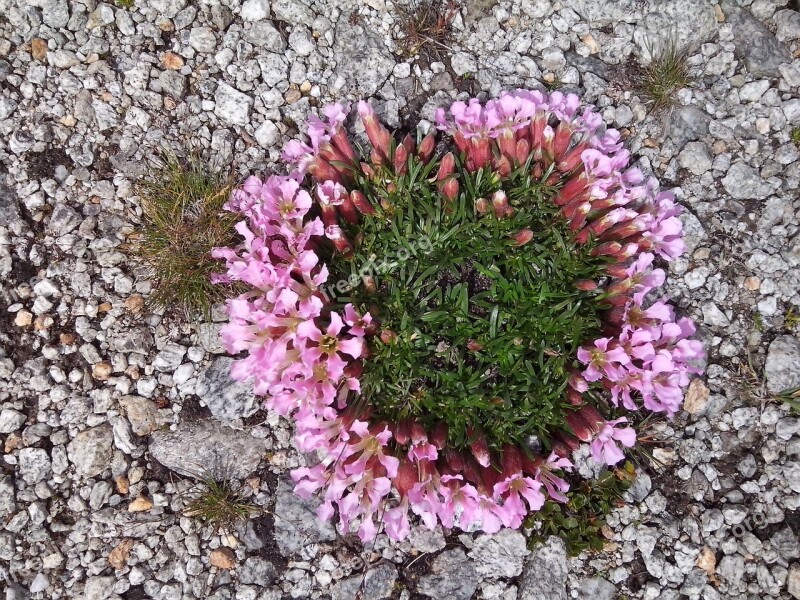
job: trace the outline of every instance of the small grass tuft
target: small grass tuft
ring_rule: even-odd
[[[208,476],[203,479],[199,485],[200,489],[192,499],[188,502],[184,512],[186,516],[195,517],[205,524],[213,526],[217,530],[227,528],[241,521],[245,521],[259,511],[258,507],[247,501],[232,480]]]
[[[694,81],[689,72],[688,59],[691,53],[691,45],[680,45],[674,37],[666,40],[660,48],[648,43],[646,49],[651,58],[650,65],[641,68],[638,74],[636,84],[637,90],[651,105],[653,111],[661,111],[674,105],[676,100],[676,94],[680,89],[688,86]]]
[[[796,144],[800,145],[800,126],[797,126],[792,129],[790,136],[791,140]]]
[[[412,0],[406,4],[396,4],[399,17],[399,24],[402,36],[397,42],[402,55],[408,57],[423,53],[432,58],[440,58],[443,50],[448,50],[446,45],[452,31],[452,23],[459,10],[459,3],[455,0]]]
[[[210,275],[220,270],[220,263],[211,257],[211,250],[216,247],[229,246],[235,243],[234,226],[237,220],[235,215],[222,209],[232,190],[232,183],[226,175],[209,167],[196,157],[181,159],[169,154],[158,165],[152,174],[138,184],[143,214],[142,230],[135,235],[132,253],[143,262],[154,282],[154,290],[148,300],[153,308],[175,310],[189,319],[199,318],[208,319],[213,305],[223,300],[231,289],[211,283]]]
[[[129,9],[133,8],[135,3],[135,0],[115,0],[115,4],[120,7],[122,8]]]

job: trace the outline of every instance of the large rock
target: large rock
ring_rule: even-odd
[[[287,480],[281,479],[278,484],[276,491],[274,530],[275,540],[282,555],[289,556],[299,551],[308,544],[326,541],[333,541],[336,537],[335,530],[329,522],[320,521],[317,517],[315,512],[319,502],[314,500],[303,500],[294,494],[291,486]]]
[[[567,600],[568,596],[566,591],[567,577],[567,557],[564,542],[558,538],[551,536],[545,544],[535,549],[529,558],[519,586],[518,600]]]
[[[800,340],[793,336],[785,335],[776,338],[770,345],[768,350],[765,368],[765,373],[768,391],[773,394],[780,393],[788,389],[800,387]]]
[[[430,574],[420,577],[418,592],[432,598],[454,600],[469,600],[474,594],[481,579],[472,562],[468,560],[464,552],[460,547],[451,550],[447,550],[438,555],[433,561]]]
[[[67,445],[67,455],[70,462],[74,465],[77,477],[83,479],[98,475],[110,466],[112,455],[113,429],[108,423],[81,432]]]
[[[205,421],[194,423],[181,423],[175,431],[152,433],[149,448],[150,456],[166,467],[182,475],[198,479],[206,477],[238,479],[242,479],[253,473],[257,469],[265,450],[264,441],[254,438],[246,432],[232,429],[216,422]]]
[[[228,357],[218,357],[210,363],[206,369],[199,374],[195,389],[195,393],[206,405],[215,417],[222,420],[229,420],[249,416],[258,411],[259,403],[253,393],[251,382],[241,382],[231,379],[230,370],[233,359]]]
[[[657,50],[668,44],[675,43],[679,46],[688,46],[696,48],[713,37],[718,27],[713,3],[708,0],[672,0],[668,2],[651,2],[649,10],[639,24],[643,28],[642,35],[636,36],[643,50]],[[599,2],[596,4],[613,4]]]
[[[376,32],[353,23],[343,14],[339,19],[335,32],[333,55],[339,58],[333,76],[342,80],[333,82],[340,92],[362,97],[372,96],[383,84],[392,72],[396,61],[389,52],[381,36]]]
[[[787,48],[774,36],[770,30],[753,16],[747,9],[737,6],[733,0],[722,0],[721,5],[727,21],[731,25],[734,38],[733,42],[739,55],[741,55],[750,74],[757,77],[765,76],[770,77],[780,77],[779,66],[784,63],[790,63],[792,58]]]

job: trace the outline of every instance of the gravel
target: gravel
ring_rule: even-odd
[[[505,0],[469,3],[455,18],[452,37],[432,56],[402,54],[397,6],[382,0],[230,0],[196,3],[180,0],[148,0],[127,8],[116,3],[67,0],[0,0],[0,319],[0,442],[4,447],[0,486],[0,580],[8,598],[323,599],[431,597],[500,600],[588,598],[752,600],[800,598],[797,510],[800,506],[800,426],[776,395],[800,385],[800,192],[800,150],[790,134],[800,123],[800,13],[774,0],[687,1]],[[291,446],[291,430],[284,419],[260,412],[247,384],[226,378],[230,362],[219,342],[220,317],[205,323],[184,323],[136,308],[153,286],[123,251],[140,224],[141,206],[133,184],[162,149],[195,151],[239,176],[274,171],[282,145],[316,108],[330,101],[370,98],[391,127],[405,127],[408,114],[432,118],[434,108],[474,93],[494,95],[507,88],[554,86],[586,94],[610,125],[621,127],[640,168],[677,192],[689,252],[670,265],[666,287],[680,314],[694,318],[708,352],[705,379],[693,386],[687,410],[672,421],[652,423],[649,450],[661,463],[638,475],[623,504],[609,514],[604,551],[570,558],[557,538],[529,550],[520,533],[462,534],[414,525],[408,540],[395,545],[383,535],[364,548],[316,518],[316,504],[295,497],[286,471],[306,462]],[[680,92],[669,114],[654,113],[631,85],[630,68],[673,35],[691,44],[689,63],[696,82]],[[248,523],[219,532],[184,514],[185,502],[204,474],[232,476],[258,512]]]

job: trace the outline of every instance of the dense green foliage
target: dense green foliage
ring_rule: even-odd
[[[481,427],[491,447],[509,443],[526,443],[532,435],[546,443],[552,431],[563,426],[567,380],[579,345],[598,336],[600,304],[596,294],[575,288],[576,280],[598,280],[605,260],[591,257],[592,243],[578,246],[551,199],[556,189],[545,184],[547,173],[534,180],[529,165],[522,165],[501,182],[512,211],[499,219],[492,208],[492,197],[502,186],[497,176],[483,170],[472,174],[458,168],[461,191],[452,203],[443,198],[432,178],[438,166],[436,159],[426,166],[412,158],[404,176],[380,174],[356,183],[377,210],[350,232],[358,240],[352,260],[335,262],[331,279],[357,282],[350,290],[336,295],[336,303],[352,302],[361,310],[372,309],[384,334],[375,336],[361,381],[360,403],[371,406],[373,418],[393,421],[413,416],[431,430],[440,422],[447,424],[450,443],[459,448],[471,442],[470,430]],[[533,233],[531,240],[519,246],[514,236],[527,229]],[[487,205],[475,207],[478,199],[487,199]]]

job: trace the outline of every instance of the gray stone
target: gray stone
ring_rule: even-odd
[[[570,3],[570,8],[586,19],[590,24],[611,22],[612,23],[624,22],[633,23],[639,22],[643,19],[642,3],[635,0],[621,0],[614,2],[599,2],[595,0],[576,0]]]
[[[0,121],[7,118],[13,113],[16,108],[18,104],[14,99],[2,97],[0,100]]]
[[[173,19],[179,12],[185,8],[187,4],[187,0],[148,0],[148,5],[155,9],[169,19]]]
[[[163,92],[175,99],[178,100],[182,99],[185,94],[186,88],[186,80],[185,76],[174,70],[164,70],[159,76],[159,81],[161,84]]]
[[[151,457],[166,467],[182,475],[198,479],[208,476],[242,479],[253,473],[257,469],[265,450],[265,442],[255,438],[243,431],[234,430],[219,423],[206,421],[193,423],[187,422],[182,423],[173,431],[156,431],[151,435],[149,449]]]
[[[16,512],[15,492],[14,479],[10,476],[5,476],[0,479],[0,517],[4,520]]]
[[[275,19],[292,24],[300,24],[311,27],[315,19],[315,15],[307,5],[299,0],[274,0],[271,4],[272,11]]]
[[[612,584],[606,580],[598,577],[582,581],[579,587],[579,591],[580,597],[589,600],[615,600],[617,593],[617,588]]]
[[[275,494],[275,514],[280,516],[274,520],[274,535],[279,550],[283,556],[289,556],[300,551],[306,544],[331,541],[336,538],[335,530],[329,522],[320,521],[316,516],[317,500],[304,500],[295,495],[287,479],[280,479]]]
[[[739,97],[742,102],[758,102],[764,94],[770,87],[770,82],[767,80],[760,80],[747,83],[742,86],[739,91]]]
[[[158,410],[154,402],[140,396],[129,395],[121,398],[119,401],[131,426],[133,433],[139,436],[147,436],[158,428]]]
[[[778,12],[774,15],[774,19],[777,25],[776,35],[777,39],[785,42],[800,39],[800,11],[786,9]]]
[[[800,599],[800,563],[794,563],[789,570],[787,581],[787,591],[794,599]]]
[[[265,120],[254,133],[254,136],[259,145],[263,148],[267,149],[276,145],[280,140],[280,132],[275,124],[271,121]]]
[[[44,24],[54,29],[60,29],[66,27],[69,20],[69,8],[67,0],[28,0],[28,4],[42,9],[42,20]]]
[[[111,591],[117,578],[111,576],[94,576],[87,579],[83,595],[84,600],[112,600],[119,597]]]
[[[700,109],[694,106],[682,106],[672,112],[670,116],[669,135],[675,143],[679,150],[683,148],[688,142],[697,140],[708,133],[711,117],[706,113]]]
[[[245,34],[246,39],[256,46],[266,51],[278,53],[284,53],[287,47],[286,41],[279,31],[268,21],[261,21],[252,24]]]
[[[727,327],[730,323],[730,321],[723,311],[721,311],[717,305],[712,302],[706,302],[701,307],[704,323],[708,325],[720,327]]]
[[[230,375],[230,369],[234,359],[228,357],[217,357],[198,376],[195,392],[200,399],[205,403],[215,417],[222,420],[229,420],[249,416],[255,413],[259,407],[259,403],[252,390],[252,385],[250,381],[242,382],[233,380]]]
[[[688,142],[678,156],[678,160],[681,166],[685,168],[695,175],[701,175],[710,169],[712,165],[712,158],[705,144],[701,142]]]
[[[309,31],[302,27],[296,27],[289,36],[289,46],[300,56],[309,56],[314,51],[316,46],[312,37]]]
[[[381,35],[377,32],[358,24],[353,24],[344,15],[339,20],[336,27],[333,53],[338,59],[334,74],[344,82],[341,91],[363,97],[372,96],[383,84],[391,74],[396,62],[389,52]]]
[[[251,22],[263,20],[268,18],[270,14],[269,4],[267,0],[246,0],[242,5],[240,13],[242,20]]]
[[[795,493],[800,493],[800,462],[790,462],[784,465],[783,470],[784,479],[787,486]]]
[[[110,465],[112,454],[113,431],[111,426],[107,423],[81,432],[67,445],[67,455],[70,461],[75,467],[76,476],[80,479],[86,479],[100,474]]]
[[[768,391],[773,394],[777,394],[789,389],[800,387],[800,341],[796,336],[784,335],[774,339],[768,349],[765,370],[765,374]]]
[[[115,20],[114,11],[113,7],[104,3],[100,3],[97,7],[88,17],[86,23],[86,29],[93,29],[112,24]]]
[[[675,0],[665,3],[650,3],[650,10],[643,18],[641,22],[644,31],[643,45],[654,50],[668,43],[676,43],[680,46],[688,46],[696,48],[713,37],[718,28],[714,8],[711,2],[691,0]]]
[[[273,582],[276,576],[276,570],[272,563],[261,557],[257,557],[253,556],[246,559],[245,563],[237,571],[239,581],[244,584],[253,584],[266,587]]]
[[[153,368],[161,372],[172,372],[181,364],[187,350],[185,346],[171,342],[168,342],[158,353],[153,361]]]
[[[217,87],[215,94],[215,103],[214,113],[221,119],[231,124],[243,126],[249,122],[249,116],[253,103],[253,99],[249,96],[239,91],[227,84],[220,82]]]
[[[340,581],[331,588],[331,600],[352,600],[357,597],[360,589],[363,598],[373,600],[382,600],[388,598],[392,595],[397,577],[397,569],[393,565],[384,563],[370,569],[364,574],[360,574]]]
[[[791,56],[787,48],[759,21],[745,8],[737,6],[733,0],[722,0],[721,5],[727,21],[731,26],[734,38],[733,42],[739,55],[744,59],[748,72],[754,76],[780,77],[779,64],[791,62]]]
[[[773,186],[762,179],[756,170],[745,162],[739,161],[732,165],[725,176],[721,181],[724,189],[730,196],[736,199],[764,199],[773,193]]]
[[[563,541],[558,538],[551,536],[544,545],[534,549],[527,562],[519,587],[518,600],[567,600],[566,584],[567,576],[567,561],[566,548]]]
[[[461,548],[455,548],[450,550],[445,550],[435,558],[431,566],[430,573],[425,575],[420,578],[417,591],[423,595],[436,599],[461,600],[468,600],[473,597],[481,578]]]
[[[475,539],[473,547],[469,553],[470,558],[475,562],[477,572],[486,577],[493,578],[503,578],[516,577],[522,573],[524,560],[530,553],[527,547],[526,539],[520,532],[509,529],[504,529],[497,533],[490,535],[482,535]]]
[[[26,416],[22,413],[10,408],[4,408],[0,414],[0,433],[7,434],[15,431],[21,427],[26,421]]]
[[[75,229],[81,222],[81,218],[76,211],[67,205],[62,203],[57,203],[51,215],[47,225],[48,230],[55,236],[65,235]]]
[[[24,481],[29,484],[34,484],[47,478],[51,471],[51,463],[50,458],[46,450],[41,448],[24,448],[19,451],[19,474]]]
[[[206,53],[210,53],[215,52],[218,46],[216,37],[213,30],[208,27],[195,27],[190,30],[189,39],[189,43],[197,52]]]
[[[800,557],[800,544],[797,537],[791,527],[787,526],[775,533],[770,539],[770,543],[778,552],[782,556],[786,559],[795,559]]]

